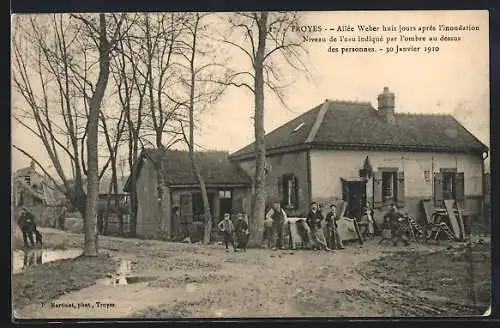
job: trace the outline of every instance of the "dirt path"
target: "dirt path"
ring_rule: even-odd
[[[367,243],[364,248],[352,244],[344,250],[327,253],[301,250],[293,251],[274,251],[263,249],[249,250],[245,253],[224,252],[221,246],[206,246],[144,241],[143,245],[128,241],[137,247],[129,247],[129,253],[120,248],[111,252],[116,258],[132,260],[134,275],[153,277],[150,281],[126,285],[109,285],[107,280],[98,281],[95,285],[60,297],[51,304],[37,304],[24,307],[16,312],[17,318],[112,318],[135,317],[249,317],[340,316],[444,315],[445,305],[450,306],[449,300],[441,299],[434,295],[414,295],[405,291],[402,286],[383,284],[362,275],[357,270],[360,264],[390,251],[390,247],[379,246],[373,241]],[[411,245],[413,251],[431,251],[432,247],[421,245]]]

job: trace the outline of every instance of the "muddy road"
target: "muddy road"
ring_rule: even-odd
[[[251,249],[244,253],[225,252],[220,245],[197,245],[152,241],[142,241],[105,237],[101,239],[102,252],[107,253],[118,263],[124,259],[132,263],[132,276],[142,277],[138,282],[125,285],[109,285],[110,279],[103,277],[92,286],[63,295],[45,304],[32,304],[16,309],[16,318],[178,318],[195,317],[201,318],[220,317],[323,317],[434,316],[468,315],[479,311],[462,301],[445,297],[436,293],[420,291],[406,286],[376,279],[363,269],[367,263],[399,250],[391,246],[378,246],[377,240],[369,241],[362,248],[356,244],[348,245],[345,250],[329,252],[302,250],[288,251],[275,251],[264,249]],[[408,252],[428,254],[442,250],[444,246],[435,246],[414,244],[407,248]],[[55,232],[51,236],[73,247],[82,236]]]

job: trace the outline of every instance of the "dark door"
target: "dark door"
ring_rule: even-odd
[[[349,181],[343,180],[342,183],[343,196],[343,200],[347,202],[347,206],[346,211],[344,215],[350,218],[361,218],[363,208],[366,201],[366,182],[362,181]]]
[[[183,231],[183,237],[191,236],[190,235],[190,231],[193,218],[192,207],[192,198],[190,194],[185,194],[180,196],[180,207],[181,224]]]

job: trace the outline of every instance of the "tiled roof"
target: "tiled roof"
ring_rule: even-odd
[[[195,156],[203,178],[206,185],[227,184],[243,184],[247,185],[251,184],[251,178],[235,163],[228,160],[228,152],[220,151],[204,151],[202,152],[195,152]],[[165,181],[169,185],[188,185],[199,184],[192,169],[190,157],[188,151],[169,150],[163,151],[155,149],[147,149],[142,152],[137,165],[132,174],[139,174],[142,164],[142,159],[147,158],[152,160],[158,167],[161,159],[163,162],[163,169]],[[125,185],[124,190],[128,190],[130,186],[130,176]]]
[[[418,150],[451,151],[487,151],[487,147],[483,144],[467,130],[451,115],[407,114],[395,113],[395,124],[388,123],[379,116],[377,111],[370,103],[364,102],[328,101],[310,110],[266,135],[266,147],[268,151],[281,149],[292,146],[341,146],[346,148],[362,146],[367,147],[382,147],[389,150],[404,148]],[[232,158],[240,158],[253,155],[254,143],[239,150],[231,155]],[[302,123],[304,123],[297,133],[292,131]],[[318,126],[312,129],[316,121]]]

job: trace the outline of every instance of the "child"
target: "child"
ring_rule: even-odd
[[[232,237],[232,236],[234,229],[233,224],[230,218],[230,214],[225,212],[223,220],[219,222],[218,227],[221,232],[222,232],[225,246],[227,252],[230,250],[228,249],[229,243],[231,243],[236,253],[236,246]]]

